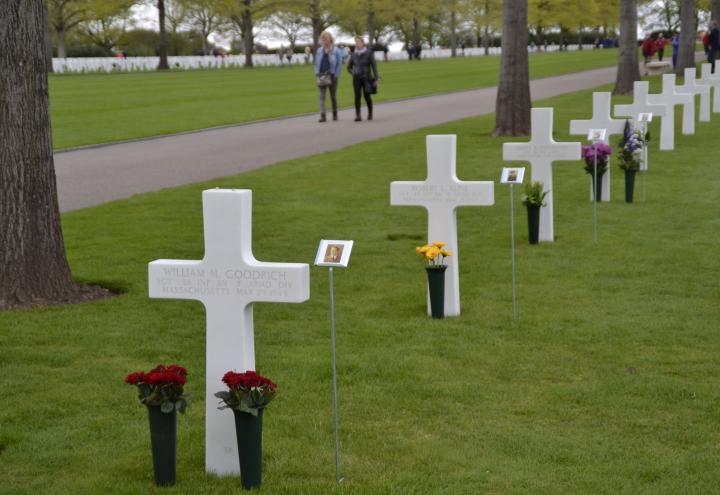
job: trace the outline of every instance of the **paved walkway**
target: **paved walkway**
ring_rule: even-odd
[[[377,104],[375,109],[376,119],[372,122],[355,123],[353,110],[340,111],[340,121],[318,124],[316,114],[214,129],[55,153],[55,163],[61,212],[91,206],[141,193],[230,175],[286,160],[338,149],[349,145],[461,119],[494,112],[496,87]],[[611,67],[530,81],[533,100],[596,87],[615,80],[616,67]]]

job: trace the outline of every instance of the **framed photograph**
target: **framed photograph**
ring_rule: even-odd
[[[316,266],[340,267],[346,268],[348,264],[353,244],[353,240],[321,240],[316,256],[315,263]]]
[[[607,131],[606,129],[590,129],[588,133],[587,139],[592,142],[605,141],[606,137]]]
[[[503,184],[521,184],[523,183],[525,168],[503,168],[500,181]]]
[[[638,122],[648,123],[652,122],[653,115],[651,111],[647,113],[640,113],[638,116]]]

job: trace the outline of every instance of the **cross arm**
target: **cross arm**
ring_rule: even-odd
[[[182,260],[170,260],[162,259],[151,262],[148,266],[149,294],[151,298],[202,300],[210,289],[203,289],[194,282],[198,277],[206,277],[202,261]]]
[[[235,282],[230,285],[239,295],[244,296],[250,302],[300,303],[308,300],[310,296],[309,271],[309,265],[300,263],[283,263],[253,262],[245,269],[233,271],[229,269],[225,276]]]
[[[503,143],[503,160],[508,161],[527,161],[531,158],[531,154],[529,151],[529,143]]]
[[[394,206],[426,206],[423,201],[425,200],[430,201],[435,196],[433,186],[427,184],[423,182],[411,181],[396,181],[391,183],[391,193],[390,204]]]

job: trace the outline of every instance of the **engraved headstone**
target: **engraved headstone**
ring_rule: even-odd
[[[649,83],[646,81],[634,81],[633,103],[628,104],[615,105],[615,112],[616,116],[629,117],[633,122],[633,127],[639,127],[638,116],[641,113],[651,113],[655,116],[660,116],[664,120],[669,116],[671,112],[666,104],[651,104],[649,101]],[[667,135],[663,136],[661,133],[660,144],[660,149],[670,149]]]
[[[570,120],[570,135],[587,135],[591,129],[606,129],[606,133],[604,142],[609,145],[611,135],[622,135],[624,130],[625,123],[625,119],[615,119],[611,117],[611,93],[607,92],[593,92],[593,117],[589,120]],[[610,172],[611,168],[610,163],[611,160],[609,156],[607,169],[602,176],[602,186],[601,201],[610,201]],[[591,184],[590,198],[593,199],[592,182]]]
[[[701,66],[701,74],[700,83],[713,87],[712,108],[712,113],[720,113],[720,72],[712,73],[712,65],[709,63],[703,63]]]
[[[494,181],[460,181],[456,175],[456,135],[430,135],[426,138],[427,154],[427,180],[418,182],[398,181],[391,183],[391,205],[403,206],[421,206],[426,208],[428,213],[428,242],[445,242],[453,255],[445,260],[447,265],[445,284],[445,316],[456,316],[460,314],[459,266],[459,256],[457,238],[456,209],[463,206],[489,206],[494,204]],[[430,305],[428,300],[428,312],[430,315]]]
[[[503,159],[507,161],[517,160],[529,162],[531,166],[531,181],[542,181],[545,190],[549,192],[545,199],[546,205],[540,209],[540,223],[538,240],[542,242],[554,242],[553,202],[554,194],[552,182],[552,166],[554,161],[572,160],[576,161],[581,159],[581,142],[556,142],[553,138],[553,108],[533,108],[531,115],[531,139],[529,143],[504,143],[503,148]]]
[[[215,189],[202,192],[203,204],[205,254],[201,261],[179,260],[156,260],[149,264],[149,294],[151,298],[182,299],[202,301],[206,311],[206,429],[205,433],[206,471],[221,475],[240,473],[233,415],[219,409],[213,394],[223,388],[221,380],[227,370],[237,370],[241,372],[255,369],[253,318],[253,302],[299,303],[309,299],[309,268],[307,264],[259,262],[254,258],[251,245],[252,235],[252,192],[248,190],[227,190]]]
[[[694,96],[676,91],[676,78],[675,74],[663,74],[663,86],[662,93],[658,94],[650,94],[647,101],[652,104],[666,105],[667,113],[661,120],[661,138],[660,145],[661,149],[674,149],[675,113],[675,105],[683,105],[683,134],[693,133],[691,132],[686,132],[686,125],[692,122],[694,131]]]
[[[684,72],[684,83],[676,88],[678,93],[686,93],[694,95],[700,95],[699,118],[700,122],[710,122],[710,109],[711,105],[710,100],[710,86],[704,83],[700,80],[696,78],[696,69],[694,68],[686,68]]]

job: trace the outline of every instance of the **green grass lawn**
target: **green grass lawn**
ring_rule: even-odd
[[[295,66],[291,68],[270,68],[221,70],[81,75],[51,75],[50,86],[54,144],[57,149],[158,135],[318,111],[317,95],[312,68],[308,66]],[[500,57],[464,57],[466,58],[425,60],[411,63],[404,61],[380,64],[381,88],[377,97],[379,101],[491,86],[497,83]],[[530,73],[533,79],[617,64],[617,49],[576,52],[530,54]],[[351,79],[346,71],[341,75],[338,98],[341,107],[351,106],[353,100]]]
[[[413,248],[425,240],[426,214],[422,208],[389,206],[390,181],[424,179],[426,133],[457,133],[460,179],[497,181],[501,168],[501,141],[491,138],[492,115],[393,137],[214,181],[139,196],[62,216],[68,253],[76,278],[124,291],[114,299],[79,305],[0,313],[0,384],[4,398],[0,411],[0,493],[105,494],[158,493],[225,494],[239,491],[239,480],[204,475],[204,310],[198,302],[147,299],[147,262],[159,258],[200,259],[203,253],[201,191],[209,187],[251,188],[254,196],[254,251],[259,260],[312,262],[320,238],[355,239],[350,268],[336,272],[336,286],[342,461],[346,485],[334,484],[327,270],[311,268],[311,300],[303,304],[255,305],[257,368],[279,383],[279,395],[265,414],[264,493],[271,494],[683,493],[714,494],[720,485],[720,353],[717,246],[720,241],[719,181],[714,156],[718,123],[699,124],[696,136],[676,137],[677,151],[660,153],[653,143],[646,202],[623,204],[620,169],[612,169],[613,203],[599,205],[599,242],[592,243],[592,206],[588,199],[588,178],[579,162],[555,164],[555,244],[528,246],[524,215],[517,195],[519,321],[512,323],[508,188],[496,184],[496,206],[459,210],[462,317],[431,321],[425,314],[425,273]],[[161,362],[178,362],[188,367],[194,404],[188,414],[179,418],[178,485],[167,491],[153,488],[146,411],[135,402],[136,390],[122,383],[126,373]],[[580,92],[544,102],[555,107],[556,139],[567,140],[568,119],[590,116],[590,92]]]

